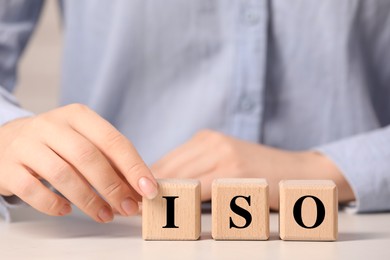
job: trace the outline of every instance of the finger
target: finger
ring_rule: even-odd
[[[186,165],[193,165],[192,163],[202,158],[207,150],[207,147],[202,141],[195,138],[182,145],[175,149],[159,160],[159,161],[152,165],[152,171],[160,178],[169,178],[176,177],[181,174],[180,170]]]
[[[67,142],[60,142],[52,135],[46,135],[46,143],[53,151],[66,161],[68,162],[81,173],[82,177],[104,197],[109,204],[114,206],[122,215],[135,215],[138,211],[138,205],[136,202],[132,191],[126,183],[121,179],[102,153],[92,144],[86,139],[78,133],[69,128],[58,126],[54,126],[51,130],[56,132],[58,136],[60,136]],[[57,158],[57,163],[61,165],[60,159],[61,158]],[[66,185],[66,183],[62,183],[62,185]]]
[[[218,174],[210,172],[211,173],[208,173],[198,177],[197,179],[201,182],[201,188],[202,186],[201,193],[201,200],[204,201],[209,201],[211,198],[211,193],[212,183],[214,179],[219,178],[218,176],[221,174]]]
[[[197,178],[205,174],[215,171],[218,166],[217,164],[218,162],[218,158],[214,157],[217,155],[205,153],[204,155],[189,163],[184,165],[180,168],[178,170],[178,174],[184,178]]]
[[[30,147],[34,147],[34,153],[27,153],[23,151],[20,152],[20,158],[23,164],[27,165],[31,169],[46,180],[52,185],[68,199],[93,219],[99,222],[108,222],[112,220],[113,216],[111,208],[99,195],[94,192],[87,182],[74,170],[74,168],[61,158],[54,152],[46,146],[40,143],[26,144]],[[45,163],[41,162],[44,157]]]
[[[214,154],[210,154],[209,152],[204,152],[204,153],[180,165],[175,165],[175,168],[165,168],[161,170],[157,168],[152,167],[153,172],[160,178],[196,178],[202,175],[212,171],[216,169],[217,165],[217,159]]]
[[[36,178],[30,174],[28,170],[21,165],[16,163],[7,167],[12,174],[9,180],[8,179],[11,192],[31,206],[39,211],[49,215],[56,216],[63,216],[69,214],[72,210],[70,203],[65,199],[51,191],[45,186]]]
[[[122,174],[118,174],[118,175],[127,186],[131,193],[131,199],[132,197],[135,201],[139,203],[141,200],[142,202],[142,196],[132,187],[131,186],[124,176]]]
[[[218,169],[216,170],[214,169],[199,176],[195,179],[200,180],[202,189],[201,190],[201,200],[203,201],[207,201],[211,199],[212,186],[212,182],[216,179],[221,178],[223,178],[227,176],[233,177],[232,173],[225,170]]]
[[[118,131],[108,122],[100,117],[99,115],[83,106],[73,106],[68,109],[76,109],[77,116],[67,116],[68,124],[91,142],[109,159],[112,164],[120,173],[124,175],[126,179],[138,193],[151,199],[158,195],[157,183],[150,170],[143,161],[131,142]]]

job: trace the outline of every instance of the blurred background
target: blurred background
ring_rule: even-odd
[[[60,71],[62,48],[62,34],[60,18],[57,1],[50,0],[45,2],[44,9],[35,31],[31,38],[19,64],[18,81],[15,94],[23,107],[36,113],[40,113],[56,107],[58,103],[58,95],[60,80]]]

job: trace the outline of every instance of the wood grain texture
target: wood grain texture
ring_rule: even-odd
[[[144,198],[142,205],[142,235],[144,240],[195,240],[199,239],[201,230],[201,211],[200,188],[200,182],[195,180],[171,179],[158,179],[159,193],[155,199],[151,200]],[[163,228],[167,222],[167,200],[162,197],[164,196],[178,196],[178,198],[174,200],[175,224],[178,228]]]
[[[265,179],[216,179],[212,185],[212,237],[216,240],[267,240],[269,237],[269,216],[268,185]],[[246,199],[240,197],[235,200],[236,204],[250,213],[252,217],[250,224],[244,228],[240,228],[230,227],[230,217],[236,226],[243,227],[247,222],[247,220],[241,216],[233,212],[230,206],[231,201],[236,196],[242,196],[246,197],[250,196],[250,206]]]
[[[337,240],[338,232],[338,207],[337,188],[334,182],[329,180],[284,180],[279,183],[280,194],[279,205],[279,226],[280,238],[284,240],[301,240],[330,241]],[[323,203],[325,210],[325,216],[320,226],[314,227],[318,216],[317,211],[318,207],[313,197],[308,197],[303,200],[301,207],[301,216],[304,226],[299,225],[294,216],[294,206],[299,199],[305,196],[313,196],[317,198]]]

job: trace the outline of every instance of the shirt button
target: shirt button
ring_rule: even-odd
[[[245,112],[249,112],[253,110],[255,106],[255,104],[253,100],[247,97],[243,98],[242,98],[240,102],[240,107],[241,111]]]
[[[248,25],[252,25],[253,26],[258,24],[260,20],[260,16],[258,12],[250,11],[248,11],[245,15],[245,19]]]

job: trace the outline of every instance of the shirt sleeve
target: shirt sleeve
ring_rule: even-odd
[[[17,69],[18,62],[29,39],[34,30],[36,24],[42,9],[43,1],[41,0],[5,0],[0,2],[0,125],[17,118],[23,117],[31,115],[31,113],[21,108],[13,95],[11,94],[14,89],[16,81]]]
[[[0,86],[0,126],[6,123],[15,119],[30,116],[34,114],[20,107],[17,101],[14,96],[9,93]]]
[[[42,9],[43,0],[4,0],[0,2],[0,126],[15,119],[32,115],[32,113],[20,107],[16,99],[12,94],[16,82],[17,68],[18,62],[29,39],[34,29]],[[9,221],[10,217],[8,208],[21,203],[0,196],[0,216]]]
[[[315,148],[317,150],[332,160],[344,175],[354,191],[356,202],[352,207],[353,212],[359,212],[390,211],[390,125],[383,128],[351,137]]]

